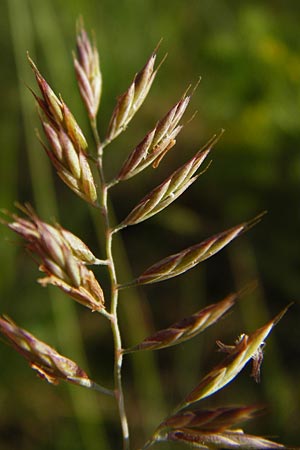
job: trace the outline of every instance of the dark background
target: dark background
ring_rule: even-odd
[[[195,84],[200,75],[203,79],[194,95],[184,122],[197,110],[198,114],[183,130],[176,145],[156,170],[151,169],[113,189],[112,196],[116,217],[121,220],[142,197],[197,151],[213,133],[225,127],[226,133],[213,151],[211,167],[175,204],[143,224],[126,229],[115,246],[121,281],[127,281],[158,260],[267,210],[262,222],[219,254],[181,277],[149,287],[127,290],[119,302],[125,345],[132,345],[154,330],[164,327],[256,279],[260,286],[240,302],[228,317],[202,335],[179,347],[125,358],[124,373],[127,406],[135,449],[172,408],[221,357],[216,352],[215,339],[231,344],[241,332],[249,333],[262,325],[290,302],[295,302],[267,341],[261,384],[255,385],[248,368],[228,387],[203,402],[203,406],[256,403],[268,405],[268,414],[244,426],[245,430],[293,445],[299,444],[300,402],[299,328],[300,310],[299,253],[300,107],[300,44],[299,31],[300,5],[298,1],[230,2],[221,1],[101,0],[1,0],[0,38],[1,69],[0,138],[0,207],[12,209],[14,200],[31,202],[45,221],[56,220],[80,236],[101,256],[101,228],[90,209],[58,180],[35,136],[38,125],[35,105],[26,85],[34,87],[34,80],[26,59],[27,49],[56,92],[60,92],[80,123],[87,137],[92,137],[76,85],[72,64],[76,20],[82,13],[88,30],[94,30],[100,52],[104,86],[99,122],[103,136],[116,99],[127,87],[162,37],[159,58],[168,53],[147,100],[125,133],[108,148],[105,160],[107,173],[113,176],[128,153],[180,97],[190,83]],[[6,346],[0,345],[0,449],[107,450],[120,447],[115,406],[111,400],[65,384],[53,387],[38,379],[21,358]],[[36,267],[14,235],[2,226],[0,244],[1,266],[0,276],[1,310],[22,326],[80,363],[93,378],[112,387],[111,333],[105,321],[57,293],[55,289],[42,289],[35,281],[39,275]],[[97,269],[97,275],[106,290],[105,272]],[[164,443],[159,448],[172,448]]]

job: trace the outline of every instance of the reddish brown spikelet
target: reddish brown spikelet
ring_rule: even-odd
[[[246,222],[223,232],[215,235],[200,243],[190,247],[178,253],[172,255],[156,263],[149,268],[138,277],[137,282],[139,284],[145,284],[154,283],[174,277],[183,273],[192,268],[201,262],[209,258],[218,252],[249,227],[251,222]]]
[[[210,305],[194,314],[175,323],[168,328],[157,332],[151,336],[147,338],[140,344],[128,350],[127,352],[142,350],[154,350],[169,347],[180,343],[190,339],[197,335],[216,322],[234,305],[238,294],[231,294],[223,300],[215,304]]]
[[[210,409],[192,410],[185,410],[174,415],[166,419],[159,427],[160,429],[167,428],[195,428],[200,431],[205,432],[221,432],[241,422],[251,419],[261,412],[262,408],[257,406],[252,405],[250,406],[233,406],[219,407]]]
[[[90,42],[88,35],[83,26],[82,21],[79,25],[76,39],[77,59],[74,55],[74,65],[78,84],[81,96],[91,119],[95,119],[98,111],[101,96],[102,84],[102,79],[99,62],[99,55],[95,44]]]
[[[56,123],[62,123],[63,121],[62,105],[61,101],[55,94],[47,82],[42,76],[35,64],[28,54],[27,57],[35,76],[40,90],[43,98],[39,99],[35,94],[35,97],[38,101],[39,105],[49,119]]]
[[[84,151],[87,147],[87,143],[83,134],[79,126],[74,117],[62,99],[57,97],[47,82],[42,76],[32,59],[28,55],[28,59],[34,73],[43,98],[39,99],[34,93],[34,95],[40,107],[52,124],[57,127],[62,126],[65,130],[73,142],[75,146],[79,146]]]
[[[116,106],[113,112],[110,122],[106,138],[106,143],[108,143],[117,137],[127,126],[144,101],[156,76],[157,70],[154,70],[154,66],[156,58],[156,54],[154,51],[143,68],[138,74],[136,74],[133,81],[127,90],[119,98]]]
[[[178,124],[184,113],[190,101],[190,96],[183,96],[169,111],[145,137],[131,153],[125,162],[115,180],[122,180],[129,179],[143,170],[151,164],[159,163],[162,158],[167,152],[171,148],[176,144],[176,137],[181,130],[183,126]]]
[[[0,331],[12,345],[29,363],[32,368],[37,371],[39,376],[44,379],[53,384],[58,384],[60,380],[68,381],[77,384],[82,384],[86,386],[92,383],[85,372],[73,361],[59,354],[56,350],[45,343],[39,340],[27,331],[19,327],[9,318],[1,316],[0,319]]]

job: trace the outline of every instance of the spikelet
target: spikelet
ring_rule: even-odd
[[[225,231],[217,234],[198,244],[192,246],[178,253],[172,255],[161,260],[153,265],[144,272],[133,282],[129,284],[147,284],[159,282],[179,275],[194,267],[201,262],[209,258],[218,252],[243,232],[247,230],[260,220],[261,214],[253,219]]]
[[[141,350],[153,350],[160,349],[176,345],[192,338],[197,335],[216,322],[233,306],[239,294],[231,294],[221,301],[217,303],[208,306],[194,314],[175,323],[166,329],[157,332],[144,340],[139,344],[125,351],[124,353]]]
[[[205,398],[220,390],[234,379],[248,362],[254,357],[264,343],[264,341],[274,326],[280,320],[287,310],[287,307],[273,319],[250,335],[242,334],[231,350],[230,354],[220,363],[214,368],[202,379],[200,383],[183,401],[178,409],[181,409],[189,405]]]
[[[221,432],[234,426],[241,422],[252,419],[262,411],[262,407],[254,405],[248,406],[232,406],[220,407],[208,409],[184,410],[164,420],[159,427],[160,431],[164,428],[189,428],[196,429],[203,432]]]
[[[190,96],[184,95],[168,112],[145,137],[131,153],[123,165],[115,179],[111,184],[113,184],[121,180],[129,179],[143,170],[151,164],[156,167],[165,155],[176,143],[176,137],[181,130],[183,126],[178,124],[184,113],[190,101]]]
[[[37,371],[38,375],[42,378],[53,384],[58,384],[60,380],[63,380],[88,387],[93,383],[85,372],[73,361],[61,355],[53,348],[36,338],[29,332],[19,327],[8,317],[0,316],[0,331],[19,353],[26,358],[32,368]]]
[[[90,119],[95,120],[98,110],[101,96],[102,86],[102,79],[99,62],[99,55],[95,44],[90,42],[88,35],[83,25],[82,21],[79,21],[76,40],[77,57],[74,55],[74,66],[80,93],[89,115]]]
[[[136,74],[133,81],[127,90],[119,97],[111,118],[108,129],[105,143],[106,145],[118,136],[121,132],[125,130],[129,123],[144,101],[151,87],[157,72],[154,68],[156,57],[156,51],[154,51],[140,72]]]
[[[192,447],[204,450],[229,449],[256,450],[286,449],[286,447],[282,445],[254,435],[244,434],[242,430],[235,430],[237,431],[230,430],[219,433],[204,433],[194,430],[184,429],[184,428],[167,433],[159,440],[164,441],[171,441],[179,443],[188,444]]]

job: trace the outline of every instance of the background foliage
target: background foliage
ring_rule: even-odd
[[[93,215],[52,173],[34,132],[37,122],[35,106],[25,84],[33,86],[33,78],[26,60],[27,49],[56,91],[61,92],[88,136],[89,131],[73,74],[71,52],[74,48],[75,22],[81,13],[88,29],[94,29],[100,51],[104,85],[100,126],[104,133],[117,96],[127,88],[135,72],[140,69],[159,40],[163,37],[160,53],[169,52],[147,101],[125,134],[112,145],[107,155],[107,171],[113,175],[129,151],[180,96],[188,85],[202,79],[189,111],[199,111],[194,120],[186,126],[174,148],[156,171],[149,170],[145,176],[128,181],[112,190],[117,218],[122,219],[141,197],[190,156],[216,131],[223,127],[227,131],[213,152],[213,165],[178,203],[145,224],[123,231],[124,242],[118,242],[119,270],[124,281],[163,257],[255,215],[266,208],[269,212],[261,224],[234,243],[221,254],[180,278],[136,291],[131,290],[122,298],[123,330],[127,344],[132,345],[148,333],[221,298],[255,278],[259,280],[259,288],[240,303],[232,314],[204,335],[182,346],[152,354],[129,356],[125,366],[127,399],[131,425],[138,443],[144,433],[150,432],[167,411],[183,397],[218,357],[214,344],[216,337],[231,343],[238,334],[258,327],[293,299],[295,304],[277,328],[268,342],[261,384],[257,386],[245,373],[207,404],[266,402],[271,407],[268,416],[247,426],[249,431],[278,437],[289,444],[299,444],[298,425],[300,420],[299,283],[299,199],[300,161],[299,140],[300,74],[299,3],[295,1],[251,2],[200,1],[112,0],[2,0],[0,4],[1,99],[0,206],[11,209],[15,199],[33,202],[44,220],[55,218],[91,244],[97,239],[101,249],[101,230],[93,221]],[[75,387],[61,386],[54,388],[37,379],[17,355],[1,344],[0,399],[0,449],[81,450],[110,449],[105,437],[115,430],[115,411],[110,399],[94,397]],[[110,331],[103,321],[51,290],[44,290],[35,283],[37,269],[11,234],[2,227],[0,244],[1,258],[0,285],[2,311],[88,369],[94,378],[109,385],[112,365]],[[123,243],[128,251],[131,269],[123,250]]]

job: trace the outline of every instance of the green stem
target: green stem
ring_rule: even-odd
[[[105,228],[106,256],[108,263],[108,269],[111,287],[111,297],[110,320],[114,343],[114,390],[115,396],[118,406],[120,420],[123,438],[123,450],[129,450],[129,431],[127,418],[125,409],[123,389],[122,386],[122,374],[121,374],[123,359],[121,334],[120,333],[117,310],[118,306],[118,286],[114,261],[112,253],[112,240],[113,232],[110,226],[108,210],[108,188],[105,182],[102,157],[103,151],[103,146],[100,140],[96,124],[96,121],[92,121],[92,128],[97,147],[98,157],[97,164],[101,183],[100,192],[101,197],[100,199]]]

